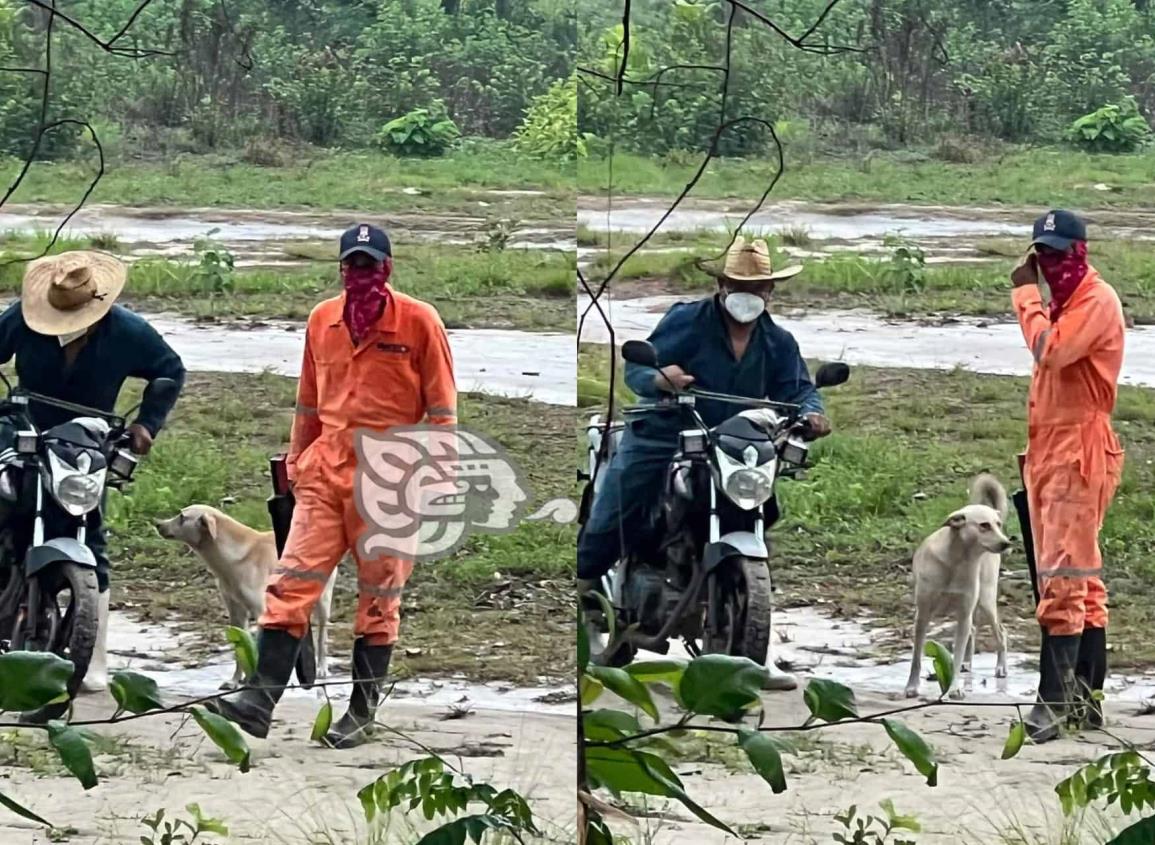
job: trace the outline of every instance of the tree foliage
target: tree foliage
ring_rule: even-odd
[[[832,55],[801,51],[763,24],[739,10],[732,30],[731,75],[725,118],[754,115],[775,123],[809,126],[806,136],[793,138],[793,154],[866,146],[899,147],[952,135],[1013,142],[1061,142],[1075,119],[1133,96],[1138,114],[1150,116],[1155,108],[1155,21],[1145,4],[1119,0],[841,0],[808,42],[814,46],[852,46],[856,50]],[[581,88],[580,129],[636,152],[661,154],[674,150],[704,150],[719,122],[721,75],[717,70],[689,66],[717,66],[725,60],[729,4],[719,0],[640,0],[634,3],[627,77],[634,82],[618,97],[615,84],[588,73]],[[593,4],[580,18],[579,63],[589,70],[614,77],[620,65],[623,37],[619,4]],[[773,20],[792,36],[805,33],[826,7],[829,0],[784,0],[770,9]],[[720,155],[759,155],[770,149],[767,131],[745,123],[721,138]]]

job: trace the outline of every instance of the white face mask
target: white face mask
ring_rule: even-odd
[[[738,323],[747,324],[753,322],[759,318],[766,308],[766,302],[762,297],[755,294],[743,292],[726,292],[722,303],[727,311]]]
[[[87,333],[88,329],[86,327],[85,329],[65,335],[57,336],[61,347],[67,346],[70,343],[82,337]]]

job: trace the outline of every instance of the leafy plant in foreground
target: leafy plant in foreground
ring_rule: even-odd
[[[142,824],[152,831],[151,835],[142,835],[140,839],[141,845],[199,845],[209,845],[209,841],[199,838],[204,834],[214,834],[227,837],[229,833],[228,827],[219,820],[205,817],[197,804],[188,804],[185,809],[193,816],[192,821],[178,819],[174,821],[166,820],[164,809],[158,810],[154,816],[142,818]]]
[[[1068,132],[1068,137],[1077,145],[1091,152],[1116,153],[1133,152],[1145,144],[1151,137],[1151,128],[1131,97],[1122,104],[1109,104],[1074,121]]]
[[[846,811],[835,816],[835,820],[841,825],[846,832],[833,834],[833,840],[840,845],[917,845],[914,839],[891,839],[892,834],[898,831],[920,832],[922,828],[914,816],[903,816],[897,813],[892,800],[888,799],[879,803],[887,817],[866,816],[865,818],[857,816],[857,806],[853,805]]]

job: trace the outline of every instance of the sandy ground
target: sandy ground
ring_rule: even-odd
[[[799,741],[798,752],[784,756],[789,788],[778,796],[729,749],[712,752],[713,762],[684,761],[674,766],[692,797],[750,841],[796,845],[833,842],[833,834],[844,830],[833,818],[855,804],[862,815],[884,816],[878,802],[891,799],[900,814],[918,818],[923,832],[910,837],[920,845],[975,845],[1006,842],[1001,835],[1016,828],[1027,831],[1029,845],[1057,842],[1063,823],[1055,785],[1090,760],[1117,747],[1104,733],[1065,739],[1042,746],[1025,746],[1016,758],[1006,761],[999,759],[1015,710],[976,706],[993,698],[978,698],[954,705],[896,717],[921,735],[935,751],[940,765],[938,785],[932,789],[893,745],[880,725],[856,724],[788,736]],[[634,831],[620,821],[614,830],[638,843],[716,845],[741,841],[698,822],[684,807],[656,801]],[[1109,732],[1143,746],[1155,739],[1155,717],[1137,717],[1134,703],[1108,706]],[[800,693],[766,693],[767,725],[800,725],[808,714]],[[894,694],[858,693],[859,712],[863,715],[908,705]],[[1095,815],[1087,820],[1089,830],[1105,824],[1122,829],[1121,816]],[[729,742],[722,734],[717,743]],[[1103,837],[1084,841],[1100,843]]]
[[[169,816],[188,817],[183,807],[197,802],[206,815],[223,820],[230,826],[231,842],[255,842],[282,845],[350,845],[416,842],[415,817],[392,819],[388,834],[381,840],[365,838],[365,822],[355,793],[391,768],[423,755],[413,744],[391,734],[359,749],[338,752],[309,743],[309,731],[318,705],[291,699],[276,711],[278,720],[268,741],[251,740],[255,765],[242,775],[201,734],[195,724],[183,725],[179,717],[148,718],[98,730],[104,735],[120,738],[114,751],[96,759],[103,783],[86,793],[74,779],[34,768],[0,769],[0,791],[17,798],[62,830],[75,829],[66,837],[55,838],[5,811],[0,813],[0,842],[4,845],[41,845],[52,841],[86,845],[138,844],[147,830],[139,820],[163,807]],[[572,719],[566,716],[476,710],[466,718],[442,721],[446,708],[402,702],[390,703],[381,717],[392,727],[432,749],[479,781],[516,789],[528,798],[548,842],[574,842],[575,733]],[[111,714],[112,701],[101,696],[82,699],[77,718],[99,718]]]

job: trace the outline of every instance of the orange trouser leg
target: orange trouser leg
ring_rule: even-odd
[[[345,529],[349,548],[353,549],[358,568],[358,607],[354,630],[355,636],[365,638],[369,646],[391,645],[397,641],[399,634],[402,591],[412,572],[413,561],[390,556],[365,556],[360,549],[360,540],[366,526],[351,495],[345,505]]]
[[[285,630],[297,638],[303,638],[308,630],[311,613],[333,571],[349,547],[344,518],[346,504],[352,498],[348,492],[318,481],[298,482],[294,492],[296,503],[284,553],[266,587],[266,609],[260,620],[260,627]]]
[[[1039,582],[1040,601],[1037,611],[1038,622],[1053,636],[1080,635],[1085,627],[1107,627],[1107,590],[1101,578],[1102,563],[1098,540],[1106,510],[1118,482],[1117,476],[1083,479],[1076,464],[1036,467],[1028,482]]]

